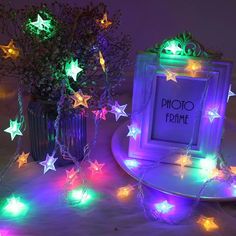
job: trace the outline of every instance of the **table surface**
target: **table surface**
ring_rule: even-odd
[[[113,158],[111,150],[111,139],[114,132],[119,125],[127,120],[122,117],[119,122],[115,122],[114,115],[109,113],[107,121],[102,121],[99,130],[99,134],[96,145],[91,154],[91,159],[104,163],[103,172],[100,176],[92,176],[88,170],[87,165],[83,168],[87,178],[87,186],[94,189],[99,194],[99,198],[88,208],[84,209],[72,206],[66,199],[66,189],[65,182],[66,174],[65,170],[72,167],[57,168],[56,172],[50,171],[44,175],[42,166],[36,163],[31,160],[30,163],[19,169],[15,163],[7,173],[1,186],[0,196],[3,198],[8,196],[13,193],[27,200],[30,206],[28,214],[23,219],[0,218],[0,230],[8,231],[8,235],[25,236],[41,236],[45,235],[62,236],[67,235],[74,236],[81,235],[86,236],[100,235],[104,236],[109,235],[154,235],[163,236],[186,235],[197,236],[210,234],[204,232],[196,223],[196,219],[201,215],[211,216],[215,217],[220,228],[217,232],[212,232],[211,235],[236,235],[236,227],[235,223],[236,211],[235,202],[225,203],[214,203],[200,202],[194,209],[191,215],[184,220],[177,224],[168,224],[156,221],[145,214],[143,208],[136,195],[137,190],[134,190],[134,194],[132,198],[124,202],[119,201],[116,197],[116,192],[117,188],[129,184],[136,184],[136,181],[122,170]],[[2,130],[8,127],[9,118],[14,118],[16,111],[16,94],[12,96],[1,98],[0,115],[1,128]],[[12,157],[17,142],[11,142],[8,134],[2,131],[0,133],[0,168],[3,168]],[[236,111],[234,108],[236,104],[236,99],[232,99],[229,104],[227,111],[227,117],[229,120],[229,124],[225,131],[225,136],[229,132],[236,132]],[[126,91],[121,96],[119,100],[121,104],[128,103],[128,111],[131,111],[131,92]],[[144,189],[145,200],[149,202],[148,196],[153,200],[159,193],[153,193],[149,188]],[[29,150],[28,130],[25,131],[23,144],[24,152]],[[236,151],[235,147],[226,144],[226,150],[225,155],[233,155]],[[93,136],[93,124],[90,118],[88,120],[88,127],[89,141]],[[5,85],[8,92],[12,89],[12,85]],[[189,200],[185,204],[191,206],[195,204]],[[27,97],[25,101],[27,104]]]

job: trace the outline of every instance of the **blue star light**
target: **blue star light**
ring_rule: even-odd
[[[228,94],[227,101],[228,102],[231,96],[236,96],[236,94],[233,92],[231,90],[232,85],[230,85]]]
[[[124,112],[126,111],[124,111],[127,105],[128,104],[122,105],[120,106],[117,101],[115,101],[115,105],[112,106],[112,110],[110,112],[114,114],[115,114],[116,121],[118,121],[118,119],[122,116],[127,117],[128,115]]]
[[[213,119],[221,118],[221,117],[218,112],[218,108],[213,108],[212,110],[208,110],[207,114],[209,119],[211,123],[215,120]]]
[[[48,170],[52,170],[56,171],[54,164],[57,160],[59,158],[54,158],[54,154],[53,153],[51,157],[48,153],[46,156],[46,160],[41,162],[40,161],[40,165],[44,166],[44,175]]]
[[[21,125],[20,121],[18,124],[17,120],[10,120],[10,127],[4,130],[6,132],[10,133],[11,137],[11,141],[12,140],[14,139],[16,135],[18,135],[22,136],[22,132],[20,130]]]
[[[141,163],[134,159],[128,159],[124,161],[124,164],[130,169],[138,168],[140,164]]]
[[[133,137],[136,141],[137,135],[139,135],[141,132],[141,130],[137,127],[134,125],[130,125],[129,127],[128,125],[129,133],[127,134],[127,138],[128,136],[131,137]]]
[[[155,204],[155,208],[157,212],[164,214],[165,214],[171,211],[174,207],[175,206],[171,204],[170,205],[166,199],[165,201]]]

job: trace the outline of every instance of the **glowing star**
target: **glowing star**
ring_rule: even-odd
[[[181,156],[175,163],[181,166],[181,168],[185,167],[186,166],[190,166],[192,163],[191,156],[185,155],[181,155]]]
[[[80,92],[79,90],[79,92],[75,92],[73,96],[72,97],[73,101],[74,100],[73,108],[76,108],[80,106],[81,105],[87,108],[88,108],[88,105],[87,101],[92,97],[88,95],[84,95],[81,90]]]
[[[99,58],[100,64],[102,68],[103,72],[107,71],[106,70],[105,61],[103,56],[100,50],[99,53]]]
[[[187,65],[185,69],[185,70],[190,72],[193,77],[197,74],[196,73],[202,70],[202,66],[201,62],[193,60],[189,60]]]
[[[96,120],[101,119],[106,120],[106,115],[108,112],[106,107],[105,107],[100,110],[96,110],[92,111],[93,115],[94,113],[95,115]]]
[[[210,217],[200,216],[200,217],[197,222],[199,224],[207,231],[209,232],[212,231],[219,229],[219,226],[213,221],[215,221],[214,217]]]
[[[11,215],[15,217],[20,215],[26,212],[27,210],[27,206],[23,203],[19,197],[13,197],[15,196],[11,197],[7,199],[7,203],[4,208],[5,213]]]
[[[230,169],[232,173],[236,175],[236,166],[230,166]]]
[[[51,25],[51,20],[43,20],[41,16],[38,14],[37,17],[37,21],[31,22],[30,24],[37,28],[41,31],[44,30],[46,31],[50,29]]]
[[[118,188],[116,195],[118,199],[122,201],[123,200],[127,200],[132,195],[134,188],[132,185],[128,185],[123,187]]]
[[[207,115],[211,123],[216,119],[221,118],[221,117],[218,112],[218,108],[214,108],[212,109],[207,111]]]
[[[213,178],[222,179],[224,178],[224,173],[220,170],[216,168],[212,168],[214,169],[210,170],[209,174],[209,178]]]
[[[138,160],[130,159],[128,159],[124,161],[124,164],[130,169],[138,168],[140,166],[140,162],[136,161]]]
[[[40,165],[44,166],[44,175],[48,170],[52,170],[56,171],[55,167],[54,165],[58,158],[54,158],[54,153],[51,157],[48,153],[46,156],[46,160],[42,162],[40,162]]]
[[[230,85],[227,99],[227,103],[229,101],[230,97],[235,96],[236,96],[236,94],[233,92],[231,90],[232,85]]]
[[[75,62],[72,58],[70,61],[66,62],[65,68],[65,72],[67,76],[72,77],[75,82],[77,78],[77,75],[84,70],[80,67],[79,68],[78,59],[75,60]]]
[[[216,160],[208,157],[208,158],[201,159],[200,162],[200,167],[205,170],[207,171],[211,171],[216,168]]]
[[[111,26],[112,22],[108,20],[107,13],[104,13],[103,18],[96,21],[100,26],[101,28],[106,29]]]
[[[72,170],[66,170],[67,179],[70,184],[74,184],[73,183],[77,178],[77,170],[76,172],[74,168],[70,169]]]
[[[22,152],[21,156],[20,154],[17,160],[18,164],[18,168],[19,168],[25,164],[27,164],[27,160],[29,156],[30,153],[26,153]]]
[[[167,47],[165,47],[165,51],[166,50],[173,52],[171,53],[175,55],[176,54],[179,52],[183,51],[182,50],[178,45],[178,43],[174,41],[171,41]]]
[[[114,114],[115,114],[116,121],[118,121],[118,119],[122,116],[127,117],[128,115],[124,112],[126,111],[124,111],[127,105],[128,104],[122,105],[120,106],[117,101],[115,101],[115,105],[112,106],[112,110],[110,112]]]
[[[2,49],[2,51],[6,54],[3,56],[6,60],[6,58],[11,58],[15,60],[19,55],[20,54],[20,50],[16,47],[15,48],[14,42],[12,39],[7,46],[1,45],[0,44],[0,49]]]
[[[94,162],[90,161],[90,165],[88,169],[92,172],[93,175],[98,173],[102,173],[102,169],[105,164],[101,163],[101,164],[97,162],[99,161],[95,160]]]
[[[158,213],[165,214],[171,211],[174,207],[175,206],[171,204],[170,205],[166,199],[165,201],[155,204],[155,208]]]
[[[176,74],[172,72],[168,71],[166,71],[166,81],[170,81],[171,80],[177,83],[176,76]]]
[[[138,134],[139,135],[141,132],[141,130],[137,127],[133,125],[129,125],[131,126],[128,126],[129,131],[127,135],[127,136],[132,137],[136,140]]]
[[[10,127],[4,130],[6,132],[10,133],[11,137],[11,141],[12,140],[14,139],[16,135],[18,135],[22,136],[22,132],[20,131],[21,123],[18,123],[17,120],[10,120]]]

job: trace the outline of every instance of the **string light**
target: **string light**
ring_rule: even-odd
[[[44,166],[44,174],[49,170],[57,171],[56,170],[54,165],[58,158],[54,158],[54,154],[51,155],[51,156],[48,154],[47,153],[45,161],[40,162],[40,165]]]
[[[106,67],[104,58],[101,51],[99,51],[99,61],[103,71],[104,73],[106,71]]]
[[[221,118],[221,117],[218,112],[218,108],[214,108],[212,109],[207,111],[207,115],[211,123],[216,119]]]
[[[176,77],[176,73],[174,73],[170,71],[167,70],[166,73],[166,81],[171,81],[169,80],[176,82],[177,83]]]
[[[181,155],[180,157],[175,163],[181,166],[182,169],[183,167],[192,165],[192,163],[191,156],[185,155]]]
[[[70,202],[74,205],[82,208],[83,207],[87,207],[98,198],[98,194],[93,190],[84,186],[81,186],[78,188],[68,192],[68,196],[67,197]]]
[[[26,153],[22,152],[21,156],[20,154],[17,160],[18,164],[18,168],[22,167],[24,164],[27,164],[27,161],[30,153]]]
[[[209,232],[214,231],[220,228],[219,227],[215,222],[215,218],[214,217],[210,217],[200,216],[200,217],[197,222],[199,225],[207,231]]]
[[[173,54],[175,55],[182,51],[182,48],[179,47],[177,42],[175,41],[170,41],[168,44],[168,46],[164,48],[165,50],[169,51]]]
[[[140,166],[140,162],[136,161],[138,160],[130,159],[128,159],[124,161],[124,164],[130,169],[134,169],[139,167]]]
[[[202,70],[202,66],[201,62],[193,60],[189,60],[187,65],[185,69],[185,70],[190,72],[192,77],[195,77],[197,72],[201,71]]]
[[[76,172],[74,168],[69,169],[71,170],[66,170],[66,173],[67,179],[69,183],[69,184],[73,184],[74,182],[77,178],[77,170]]]
[[[230,166],[230,169],[232,173],[236,175],[236,166]]]
[[[99,24],[102,29],[106,29],[110,27],[112,24],[112,22],[108,20],[107,12],[106,14],[105,12],[102,19],[98,19],[96,22]]]
[[[11,137],[11,141],[12,140],[16,137],[16,135],[22,136],[23,135],[21,131],[20,132],[21,123],[16,120],[10,120],[10,127],[4,130],[4,132],[10,133]]]
[[[154,206],[157,212],[162,214],[166,214],[170,212],[174,207],[175,206],[171,204],[166,200],[159,203],[156,203]]]
[[[236,94],[233,92],[231,90],[232,85],[230,84],[228,95],[227,99],[227,103],[229,101],[230,97],[235,96],[236,96]]]
[[[50,29],[51,25],[51,20],[43,20],[41,16],[38,14],[37,16],[37,20],[33,22],[29,23],[32,25],[37,28],[37,29],[41,31],[44,30],[46,31]]]
[[[128,125],[129,132],[128,132],[127,136],[130,137],[131,137],[136,140],[137,136],[141,133],[141,131],[137,126],[133,125]]]
[[[8,215],[16,217],[21,215],[25,214],[28,208],[26,204],[18,197],[13,196],[9,198],[8,197],[7,202],[3,210]]]
[[[2,56],[6,59],[9,58],[10,58],[14,60],[18,58],[20,53],[20,51],[16,46],[15,48],[14,42],[12,39],[7,46],[1,45],[0,46],[0,47],[5,55]]]
[[[90,166],[88,167],[89,169],[92,173],[92,175],[100,173],[102,173],[102,169],[105,164],[103,163],[98,163],[98,162],[96,159],[94,162],[90,161]]]
[[[118,188],[116,195],[118,199],[122,201],[124,200],[128,200],[131,196],[133,192],[134,188],[132,185],[128,185],[123,187]]]
[[[118,121],[118,119],[122,116],[126,117],[129,116],[125,113],[124,109],[125,111],[127,104],[123,105],[120,106],[117,101],[115,101],[115,105],[112,106],[112,110],[110,112],[114,114],[115,114],[116,121]]]
[[[95,118],[96,120],[101,119],[106,120],[106,116],[108,112],[106,107],[105,107],[100,110],[95,110],[91,112],[94,114],[95,114]]]
[[[216,160],[209,157],[205,158],[200,160],[200,167],[205,170],[207,171],[211,171],[216,168]]]
[[[209,176],[210,179],[213,178],[223,179],[224,178],[224,174],[223,171],[216,168],[215,168],[211,170],[210,169]]]
[[[80,106],[80,105],[85,107],[88,108],[88,100],[92,97],[88,95],[85,95],[81,92],[83,91],[77,91],[79,92],[75,92],[71,98],[74,100],[73,108],[76,108]]]
[[[79,74],[84,70],[79,66],[78,59],[75,60],[71,59],[70,60],[66,62],[65,67],[65,72],[67,76],[72,77],[75,82],[77,79],[78,74]]]

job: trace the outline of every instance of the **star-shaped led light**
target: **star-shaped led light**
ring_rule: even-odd
[[[103,71],[104,73],[106,70],[105,59],[104,58],[101,51],[99,51],[99,61]]]
[[[219,229],[219,227],[215,222],[215,221],[214,217],[210,217],[200,216],[200,217],[197,222],[197,223],[201,225],[201,227],[203,227],[206,231],[211,232],[209,231],[214,231],[218,229]]]
[[[18,135],[22,136],[22,132],[20,131],[21,125],[20,121],[18,124],[17,120],[10,120],[10,127],[4,130],[6,132],[10,133],[11,137],[11,141],[12,140],[14,139],[16,135]]]
[[[158,203],[155,204],[155,208],[158,213],[165,214],[171,211],[174,207],[175,206],[171,204],[170,205],[166,199],[165,201]]]
[[[75,92],[73,96],[71,97],[74,101],[73,108],[76,108],[80,106],[80,105],[85,107],[88,108],[88,100],[92,97],[88,95],[85,95],[81,92],[83,91],[77,91],[79,92]]]
[[[116,121],[118,121],[118,119],[122,116],[126,117],[129,116],[125,113],[124,109],[125,111],[127,104],[123,105],[120,106],[117,101],[115,101],[115,105],[113,105],[111,110],[110,112],[114,114],[115,114]]]
[[[73,184],[73,183],[77,178],[77,170],[76,172],[74,168],[69,169],[71,170],[66,170],[66,174],[68,182],[71,184]]]
[[[20,50],[16,47],[15,48],[14,42],[12,39],[7,46],[1,45],[0,44],[0,49],[2,49],[2,51],[6,54],[2,56],[6,59],[7,58],[11,58],[15,60],[19,55],[20,54]]]
[[[211,123],[216,119],[222,118],[221,117],[218,112],[218,108],[214,108],[212,109],[211,109],[207,111],[207,115]]]
[[[104,107],[100,110],[96,110],[92,111],[93,115],[94,113],[95,115],[96,120],[101,119],[106,120],[106,115],[108,112],[106,107]]]
[[[186,71],[190,72],[190,73],[192,76],[193,78],[196,74],[196,73],[202,70],[202,65],[200,61],[190,60],[189,60],[186,67],[185,68]]]
[[[88,168],[92,173],[93,174],[102,173],[102,169],[105,164],[101,163],[97,163],[99,162],[96,160],[94,162],[90,161],[90,166]]]
[[[123,200],[127,200],[132,195],[134,188],[132,185],[128,185],[123,187],[118,188],[116,195],[118,199],[122,201]]]
[[[137,136],[141,133],[141,131],[137,126],[133,125],[128,125],[129,132],[128,132],[127,136],[132,137],[136,140]]]
[[[139,167],[140,166],[140,162],[134,159],[128,159],[124,161],[124,164],[130,169],[134,169]]]
[[[230,169],[232,173],[236,175],[236,166],[230,166]]]
[[[27,164],[27,161],[30,153],[26,153],[22,152],[21,156],[20,154],[17,160],[18,164],[18,166],[19,168],[25,164]]]
[[[181,168],[185,167],[186,166],[190,166],[192,163],[191,156],[187,155],[181,155],[180,157],[175,163],[181,166]]]
[[[5,213],[15,217],[20,215],[25,214],[28,208],[26,204],[18,197],[13,196],[7,199],[7,203],[4,208],[4,211]]]
[[[65,72],[67,76],[72,77],[75,82],[77,79],[77,75],[84,70],[79,66],[78,59],[75,60],[71,59],[71,60],[66,62],[65,68]]]
[[[171,80],[177,83],[176,76],[176,74],[170,71],[166,71],[166,81],[170,81]]]
[[[37,16],[37,20],[30,23],[32,25],[37,28],[37,29],[41,31],[43,30],[48,31],[50,29],[51,25],[51,20],[43,20],[41,16],[38,14]]]
[[[230,85],[227,99],[227,103],[229,101],[230,97],[235,96],[236,96],[236,94],[233,92],[231,90],[232,85]]]
[[[95,21],[100,25],[101,28],[106,29],[112,25],[112,22],[108,20],[107,12],[106,14],[105,12],[102,19],[99,19]]]
[[[211,171],[216,168],[217,162],[216,164],[216,159],[210,158],[212,157],[208,157],[206,158],[202,158],[200,161],[200,166],[203,170],[210,171]]]
[[[58,158],[54,158],[54,155],[51,156],[48,154],[47,153],[45,161],[40,162],[40,165],[44,166],[44,175],[48,170],[52,170],[56,171],[55,167],[54,165]]]
[[[165,50],[171,51],[172,53],[172,54],[176,55],[177,53],[182,51],[182,48],[179,47],[177,42],[173,41],[169,42],[169,43],[167,47],[165,47]]]

